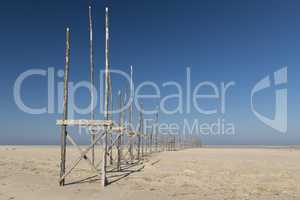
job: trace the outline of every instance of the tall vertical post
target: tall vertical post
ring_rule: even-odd
[[[151,155],[152,151],[152,145],[153,140],[152,136],[153,138],[154,127],[152,123],[151,129],[149,135],[149,152]]]
[[[173,151],[177,150],[176,149],[176,135],[174,133],[173,140],[174,140],[173,143]]]
[[[144,122],[142,110],[140,112],[140,122],[138,136],[137,134],[138,140],[138,153],[137,151],[138,155],[138,159],[140,162],[141,158],[141,145],[142,141],[141,140],[144,127],[143,126],[143,122]],[[140,106],[142,109],[142,103],[141,101]]]
[[[131,70],[130,73],[130,99],[131,101],[129,109],[129,121],[130,131],[132,131],[133,123],[133,111],[132,107],[133,97],[133,70],[131,65],[130,70]],[[133,136],[129,137],[129,149],[131,163],[133,160],[133,141],[132,137]]]
[[[113,119],[112,114],[113,107],[112,98],[112,86],[110,74],[109,72],[109,114],[108,112],[109,116],[108,118],[111,120]],[[111,166],[113,163],[113,149],[111,146],[109,156],[109,162]],[[109,137],[109,144],[111,145],[113,144],[113,140],[112,133],[108,135]]]
[[[146,120],[146,128],[144,129],[145,141],[144,140],[145,151],[144,152],[146,156],[148,152],[148,138],[149,140],[148,135],[148,125]],[[144,124],[145,126],[145,121]]]
[[[108,120],[109,118],[109,112],[108,114],[109,106],[109,98],[110,100],[109,93],[109,26],[108,21],[109,23],[108,14],[108,9],[106,6],[105,13],[105,119]],[[107,185],[106,169],[107,167],[107,152],[108,148],[107,147],[108,131],[108,127],[106,127],[104,138],[104,148],[103,152],[102,169],[102,185],[105,186]]]
[[[128,125],[127,127],[128,124],[126,123],[127,117],[126,119],[127,115],[127,109],[122,111],[123,123],[124,128],[127,129],[126,131],[128,131]],[[127,97],[127,92],[126,87],[123,93],[122,100],[122,106],[126,105],[127,101],[126,103]],[[128,138],[128,134],[124,134],[121,140],[121,143],[123,146]]]
[[[158,108],[155,116],[155,151],[158,152],[158,129],[159,131],[158,122],[158,113],[159,115],[158,111],[159,113]]]
[[[145,148],[145,135],[144,120],[144,114],[143,116],[144,106],[142,101],[140,104],[140,106],[141,112],[140,110],[141,118],[141,134],[140,132],[141,136],[141,152],[143,158],[145,154],[144,146]]]
[[[117,170],[120,171],[121,171],[121,150],[123,130],[122,130],[118,133],[120,134],[118,138],[117,145]],[[122,94],[120,90],[119,91],[118,93],[119,97],[119,113],[120,111],[119,116],[119,127],[121,127],[122,129],[123,123],[123,111],[121,111],[123,102],[122,98]]]
[[[90,58],[90,78],[91,96],[91,120],[95,119],[94,118],[94,92],[93,88],[94,84],[94,71],[93,54],[93,28],[92,19],[91,6],[89,6],[89,40]],[[94,166],[95,158],[95,148],[93,144],[92,151],[92,163]],[[90,133],[92,134],[91,137],[91,143],[94,144],[95,136],[93,132],[93,127],[91,127]]]
[[[63,114],[63,119],[66,120],[67,120],[68,116],[68,81],[70,54],[70,31],[68,27],[66,30],[66,45],[65,60],[64,79],[64,89]],[[63,177],[65,173],[66,152],[66,143],[67,129],[67,125],[62,125],[61,128],[61,150],[60,177]],[[61,179],[59,184],[62,186],[65,184],[65,179]]]

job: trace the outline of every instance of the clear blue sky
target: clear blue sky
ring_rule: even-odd
[[[166,81],[177,81],[185,85],[185,67],[192,67],[192,84],[207,80],[216,83],[232,81],[237,82],[229,94],[226,114],[222,117],[235,124],[236,136],[215,136],[203,137],[205,144],[300,144],[299,110],[300,94],[299,78],[300,74],[300,2],[296,0],[281,1],[277,0],[223,0],[194,0],[185,1],[181,0],[147,1],[138,0],[110,1],[96,0],[92,2],[94,13],[95,65],[98,70],[104,66],[104,35],[103,31],[104,7],[108,5],[111,10],[111,67],[128,71],[130,64],[134,66],[134,79],[137,84],[147,80],[160,84]],[[59,142],[59,129],[55,124],[55,119],[60,118],[60,114],[30,115],[20,111],[14,103],[13,94],[13,85],[19,74],[30,68],[46,68],[64,69],[65,29],[68,25],[72,32],[71,80],[88,80],[88,20],[87,16],[89,2],[84,0],[68,1],[55,0],[47,1],[27,0],[29,1],[2,1],[0,8],[0,62],[1,70],[0,89],[2,93],[0,100],[1,110],[1,123],[0,144],[55,144]],[[250,92],[255,83],[284,66],[288,66],[288,130],[286,134],[280,133],[263,124],[252,113],[250,107]],[[46,105],[47,95],[45,80],[36,78],[28,81],[24,86],[23,100],[27,103],[37,107]],[[194,112],[187,115],[178,114],[161,116],[161,122],[180,122],[184,119],[216,120],[220,115],[207,117]],[[267,93],[258,98],[257,108],[272,115],[274,107],[274,90],[270,89]],[[78,104],[86,105],[89,100],[88,94],[82,90],[78,95]],[[115,92],[123,85],[117,79],[113,84]],[[175,92],[164,88],[163,93]],[[151,103],[145,102],[148,107]]]

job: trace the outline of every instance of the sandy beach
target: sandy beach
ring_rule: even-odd
[[[142,165],[135,166],[136,172],[130,174],[104,188],[101,187],[100,182],[97,178],[81,182],[73,182],[93,175],[86,164],[82,163],[67,180],[68,185],[60,188],[58,184],[59,172],[59,160],[60,152],[58,146],[0,146],[0,200],[59,199],[113,199],[134,200],[147,199],[163,200],[168,199],[218,200],[223,199],[244,200],[248,199],[271,200],[300,200],[300,149],[244,148],[211,148],[189,149],[171,152],[165,152],[154,154],[147,158]],[[71,154],[75,156],[68,160],[76,159],[77,154],[76,149],[70,149]]]

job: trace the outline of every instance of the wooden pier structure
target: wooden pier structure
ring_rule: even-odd
[[[144,158],[149,154],[164,151],[173,151],[184,147],[180,143],[179,136],[173,135],[164,135],[159,133],[158,128],[158,110],[155,116],[155,125],[150,133],[145,130],[145,123],[143,111],[138,111],[139,123],[138,130],[133,130],[133,108],[131,103],[128,109],[118,113],[118,119],[114,120],[111,112],[113,104],[112,99],[112,81],[110,75],[109,42],[109,17],[108,8],[105,9],[105,75],[104,108],[104,120],[95,119],[94,108],[95,103],[93,94],[94,78],[93,45],[93,34],[92,11],[90,6],[89,8],[90,66],[91,99],[91,111],[90,119],[68,119],[68,88],[70,64],[70,29],[66,28],[66,47],[65,56],[64,79],[63,117],[55,123],[61,127],[61,150],[60,173],[59,184],[62,186],[66,184],[66,179],[77,166],[81,162],[86,162],[90,167],[92,171],[101,181],[102,187],[110,183],[109,177],[107,175],[108,172],[122,172],[124,167],[132,165],[133,163],[142,164]],[[88,127],[91,140],[91,144],[84,149],[76,142],[72,136],[69,126],[73,126]],[[76,148],[78,152],[78,158],[72,163],[68,169],[66,168],[67,156],[67,142]],[[118,106],[120,110],[125,105],[126,95],[125,91],[119,90],[118,95]],[[133,81],[133,71],[131,66],[130,98],[134,98],[132,89]],[[100,158],[95,156],[95,149],[101,149],[102,155]],[[126,113],[128,117],[127,124],[125,119]],[[141,108],[144,104],[141,102]]]

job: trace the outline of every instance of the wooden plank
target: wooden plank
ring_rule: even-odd
[[[56,123],[58,125],[70,125],[87,126],[110,126],[114,123],[110,120],[87,120],[83,119],[73,120],[72,119],[68,120],[67,119],[65,120],[57,120]]]
[[[112,126],[110,130],[114,132],[122,132],[119,134],[123,134],[123,132],[127,129],[124,127],[113,126],[113,128]]]

